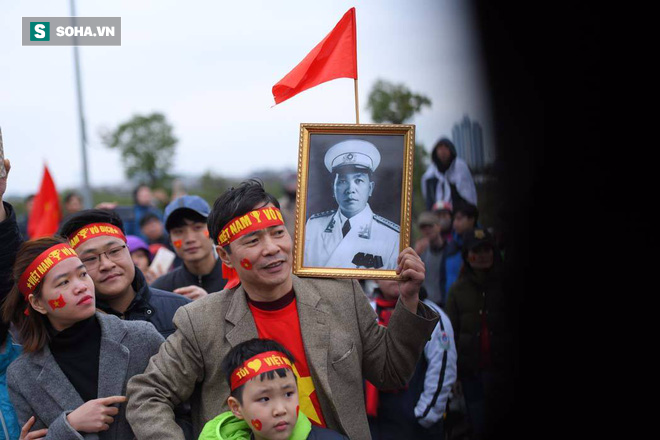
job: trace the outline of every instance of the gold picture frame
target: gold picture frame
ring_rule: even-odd
[[[398,279],[396,272],[396,255],[410,245],[413,164],[414,160],[415,126],[411,124],[328,124],[301,123],[300,128],[294,247],[293,274],[303,277],[352,278],[365,279]],[[346,182],[344,173],[334,171],[355,160],[357,156],[360,167],[367,164],[376,170],[369,174],[367,204],[362,210],[365,216],[355,218],[358,225],[350,236],[350,230],[340,237],[346,217],[341,215],[348,203],[361,203],[351,199],[343,199],[341,182]],[[385,247],[389,250],[396,247],[392,237],[399,226],[398,251],[378,252],[369,253],[370,246]],[[369,146],[354,155],[350,150],[366,145],[362,140],[376,147],[377,153]],[[373,217],[372,223],[360,225],[358,220]],[[365,252],[360,252],[360,246],[367,246]],[[322,210],[334,204],[335,209]],[[398,208],[391,202],[398,199]],[[355,172],[363,168],[351,167]],[[328,255],[327,263],[320,263]],[[371,156],[379,157],[375,163]],[[337,264],[339,258],[343,263]],[[340,204],[338,196],[344,204]],[[338,162],[340,167],[334,167]]]

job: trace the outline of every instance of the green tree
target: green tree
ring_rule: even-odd
[[[123,123],[114,131],[102,134],[102,141],[107,147],[120,150],[126,176],[131,179],[136,177],[140,180],[146,181],[151,187],[164,186],[173,178],[170,172],[178,139],[173,134],[173,128],[162,113],[153,113],[147,116],[135,115],[129,120]]]
[[[214,174],[211,170],[208,170],[201,176],[199,185],[195,193],[205,199],[212,206],[218,196],[228,189],[228,188],[236,184],[234,180],[222,177],[222,176]]]
[[[404,84],[394,84],[384,80],[377,80],[370,92],[367,106],[371,112],[373,122],[383,123],[402,124],[409,120],[425,106],[431,107],[431,100],[426,96],[411,92]],[[422,144],[416,143],[415,148],[413,170],[413,202],[412,211],[414,220],[420,212],[424,210],[424,202],[421,191],[421,177],[427,166],[427,154]]]
[[[370,109],[374,122],[388,122],[394,124],[402,124],[411,118],[425,106],[431,106],[431,100],[425,96],[411,92],[404,84],[394,84],[384,80],[377,80],[372,89],[369,95],[367,107]]]

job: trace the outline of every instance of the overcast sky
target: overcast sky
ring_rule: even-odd
[[[428,148],[442,136],[451,136],[451,126],[466,114],[482,123],[487,161],[494,153],[490,105],[482,71],[480,49],[468,2],[459,0],[269,1],[223,2],[213,1],[121,0],[77,0],[77,16],[122,16],[122,47],[80,47],[84,104],[87,124],[90,181],[92,185],[111,184],[125,180],[119,152],[102,146],[99,133],[104,129],[112,129],[135,114],[163,112],[174,127],[178,143],[174,173],[187,176],[198,175],[208,170],[223,176],[242,176],[255,169],[296,169],[300,123],[355,123],[353,79],[339,79],[317,86],[275,107],[270,88],[296,65],[328,33],[350,7],[356,6],[357,26],[360,123],[372,123],[366,107],[368,92],[378,78],[404,83],[412,90],[430,97],[433,103],[410,122],[417,125],[416,139]],[[6,155],[13,162],[7,195],[23,195],[37,191],[45,161],[59,190],[72,189],[82,184],[79,131],[72,47],[21,47],[21,16],[71,16],[69,0],[3,0],[0,4],[0,119]]]

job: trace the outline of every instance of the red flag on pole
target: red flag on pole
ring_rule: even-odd
[[[272,91],[276,104],[280,103],[307,89],[328,81],[339,78],[350,78],[357,79],[356,21],[355,16],[355,8],[350,8],[331,32],[290,72],[286,76],[273,86]]]
[[[34,239],[55,234],[58,228],[61,217],[58,195],[52,178],[46,165],[44,165],[44,172],[39,191],[35,196],[32,209],[29,216],[27,231],[30,239]]]

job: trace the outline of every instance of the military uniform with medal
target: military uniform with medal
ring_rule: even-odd
[[[339,143],[330,148],[325,155],[325,166],[334,176],[333,186],[334,196],[338,203],[339,209],[313,214],[306,223],[305,238],[304,265],[310,267],[395,269],[399,250],[399,225],[373,213],[368,202],[375,185],[372,179],[372,174],[380,163],[380,154],[372,143],[361,140],[348,140]]]

